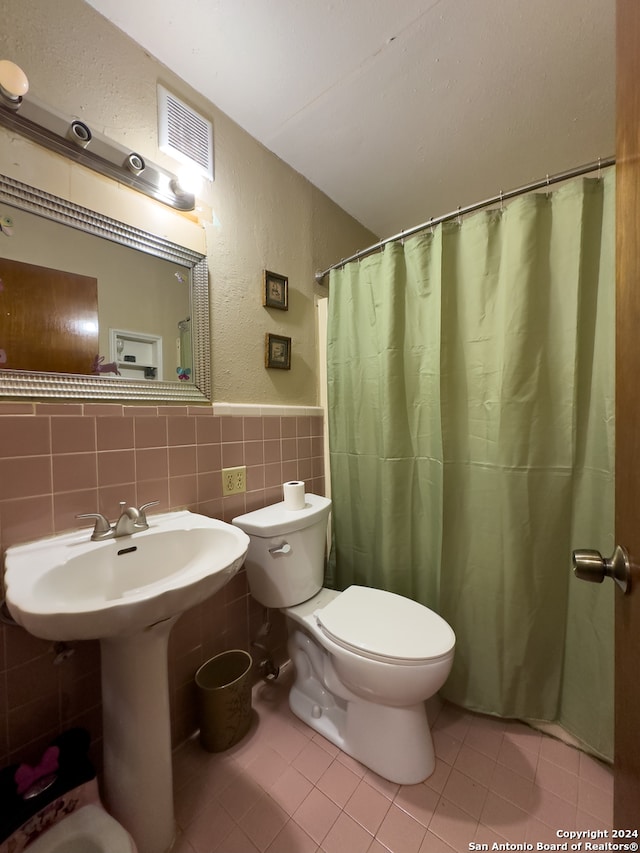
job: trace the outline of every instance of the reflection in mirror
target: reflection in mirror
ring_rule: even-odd
[[[0,394],[7,396],[66,397],[94,399],[201,402],[211,398],[208,281],[206,258],[201,254],[0,175]]]

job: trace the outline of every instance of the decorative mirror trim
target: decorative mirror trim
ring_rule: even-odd
[[[158,236],[128,225],[0,174],[0,201],[91,234],[189,268],[191,275],[191,298],[193,353],[193,382],[150,381],[112,377],[10,370],[0,370],[0,397],[58,398],[109,401],[120,401],[201,403],[211,401],[210,330],[208,271],[206,256]]]

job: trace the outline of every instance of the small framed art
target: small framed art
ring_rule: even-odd
[[[265,365],[267,368],[290,369],[291,365],[291,338],[268,333],[265,336]]]
[[[284,276],[265,270],[263,274],[263,306],[284,310],[288,310],[288,278]]]

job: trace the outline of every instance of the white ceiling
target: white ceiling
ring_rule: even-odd
[[[87,2],[380,237],[386,236],[519,185],[613,154],[615,137],[615,5],[613,0],[177,0],[87,0]]]

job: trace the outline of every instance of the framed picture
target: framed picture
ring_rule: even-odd
[[[263,282],[264,286],[263,293],[263,306],[284,310],[288,310],[288,278],[284,276],[265,270],[263,276]]]
[[[267,333],[265,337],[265,365],[267,368],[290,369],[291,365],[291,338],[273,334]]]

